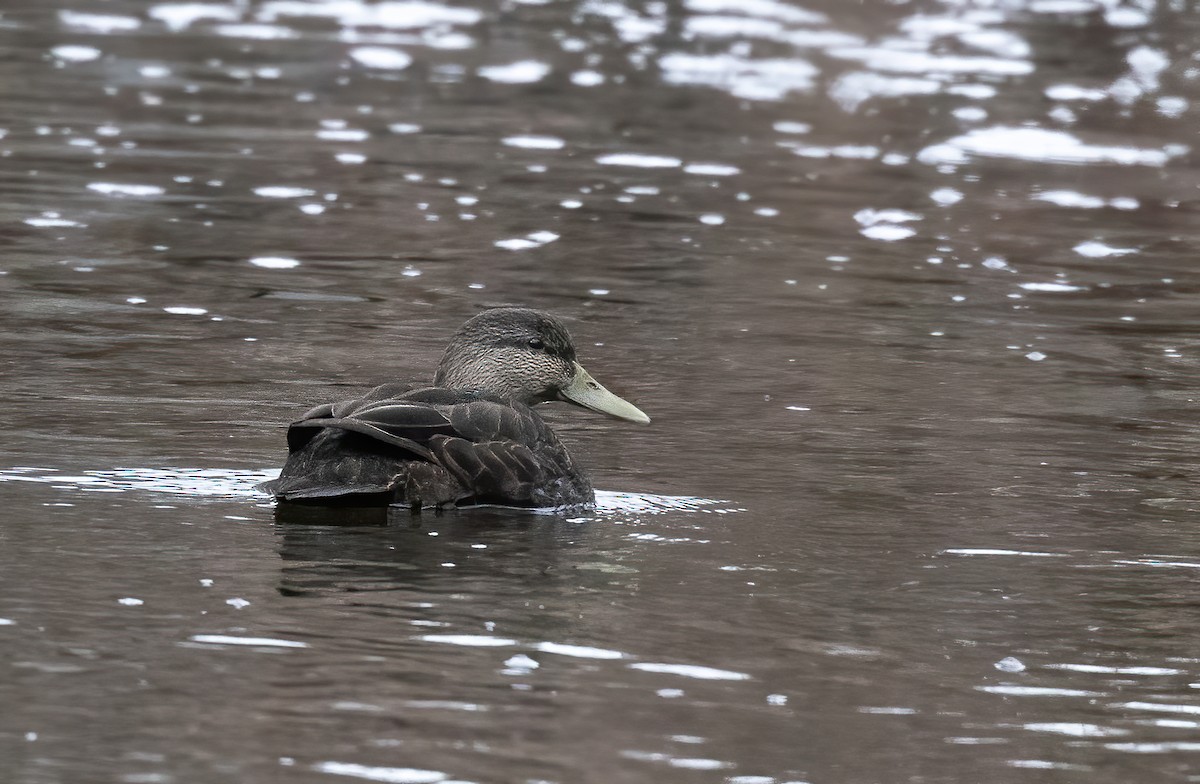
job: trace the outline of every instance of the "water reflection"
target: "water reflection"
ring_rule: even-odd
[[[7,363],[0,384],[10,414],[0,478],[8,518],[0,535],[0,636],[14,666],[1,689],[5,779],[35,782],[100,775],[114,780],[255,779],[429,781],[605,781],[679,777],[725,783],[1087,777],[1097,781],[1185,781],[1196,749],[1198,662],[1186,622],[1196,571],[1194,253],[1190,244],[1197,72],[1191,11],[1171,4],[1074,0],[884,4],[708,0],[481,4],[342,0],[80,4],[61,1],[7,7],[0,18],[7,114],[0,122],[0,156],[9,172],[0,275]],[[280,458],[281,422],[310,403],[432,368],[448,325],[497,302],[534,304],[586,323],[600,370],[610,363],[661,416],[649,430],[619,436],[584,419],[553,423],[609,491],[588,515],[517,517],[495,510],[389,521],[280,521],[252,488]]]

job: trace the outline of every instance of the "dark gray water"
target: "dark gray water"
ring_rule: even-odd
[[[1034,0],[1027,2],[538,1],[446,5],[406,0],[245,0],[201,3],[8,0],[0,8],[0,291],[5,428],[0,473],[0,780],[17,784],[252,782],[724,782],[731,784],[922,782],[1200,782],[1200,372],[1196,103],[1200,100],[1200,19],[1191,3]],[[485,304],[525,303],[567,319],[589,371],[654,417],[645,428],[559,407],[546,413],[603,490],[596,512],[572,517],[480,510],[370,525],[281,524],[253,486],[282,462],[284,424],[309,406],[386,381],[428,378],[450,332]]]

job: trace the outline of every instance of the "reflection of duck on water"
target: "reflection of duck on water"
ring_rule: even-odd
[[[531,602],[525,609],[553,600],[558,591],[594,591],[616,579],[625,560],[632,560],[626,529],[616,526],[566,524],[565,514],[531,514],[526,510],[494,507],[474,509],[470,514],[412,515],[403,507],[320,508],[281,504],[274,531],[281,563],[278,591],[286,595],[376,594],[395,591],[401,595],[364,601],[376,607],[434,602],[444,609],[422,611],[413,617],[437,618],[449,605],[470,605],[472,601],[455,597],[521,597]],[[521,600],[510,607],[506,600],[498,602],[520,616]],[[489,614],[497,612],[496,602],[482,601]],[[494,614],[480,620],[497,620]]]
[[[289,455],[279,478],[261,486],[281,501],[323,505],[404,505],[412,508],[494,504],[525,507],[552,507],[593,503],[593,489],[558,438],[531,406],[558,399],[642,424],[650,420],[641,410],[605,389],[577,363],[575,348],[564,324],[550,315],[529,309],[495,308],[471,318],[455,333],[439,364],[432,387],[387,383],[359,398],[312,408],[288,429]]]

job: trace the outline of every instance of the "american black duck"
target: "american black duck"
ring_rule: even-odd
[[[492,308],[470,319],[454,334],[438,366],[432,386],[385,384],[358,398],[316,407],[290,425],[287,435],[289,454],[279,478],[260,486],[281,502],[369,506],[404,505],[413,509],[490,504],[524,507],[553,507],[593,503],[593,488],[569,453],[532,406],[557,399],[633,422],[647,423],[649,418],[633,405],[603,388],[576,360],[576,351],[566,327],[555,317],[529,308]]]

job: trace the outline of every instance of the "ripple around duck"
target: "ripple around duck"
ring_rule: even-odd
[[[197,468],[121,468],[106,470],[87,470],[76,474],[64,472],[53,468],[21,466],[0,470],[0,482],[30,482],[48,484],[58,489],[99,492],[119,492],[144,491],[201,498],[234,498],[263,496],[254,486],[277,475],[276,471],[255,471]]]
[[[228,499],[245,498],[264,500],[268,497],[257,489],[257,485],[279,476],[276,469],[251,470],[179,467],[151,468],[119,468],[68,473],[55,468],[22,466],[0,469],[0,482],[25,482],[47,484],[57,489],[87,492],[128,492],[139,491],[205,499]],[[600,490],[596,492],[595,515],[600,517],[661,514],[671,512],[699,512],[724,514],[743,510],[722,505],[727,502],[692,496],[673,496]],[[533,510],[540,513],[559,514],[561,510]]]

